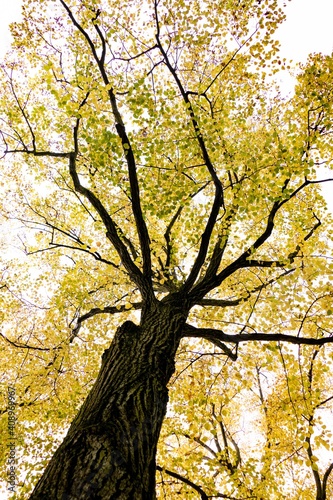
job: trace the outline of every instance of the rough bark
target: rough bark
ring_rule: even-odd
[[[30,498],[34,500],[46,499],[51,500],[120,499],[151,500],[155,499],[155,455],[162,422],[166,412],[168,397],[167,384],[174,370],[174,361],[182,330],[186,318],[183,309],[172,304],[156,304],[154,310],[146,315],[140,326],[128,321],[119,327],[109,349],[104,352],[100,372],[92,389],[71,426],[63,442],[51,460],[46,470],[36,486]]]

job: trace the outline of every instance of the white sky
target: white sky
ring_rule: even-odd
[[[333,50],[333,31],[332,27],[333,15],[333,0],[291,0],[287,5],[286,13],[287,15],[287,21],[279,29],[277,38],[281,41],[283,56],[299,62],[305,62],[308,54],[312,52],[322,52],[329,55]]]
[[[0,0],[1,7],[0,26],[0,57],[1,59],[8,48],[10,44],[10,35],[8,25],[12,22],[19,19],[22,1],[20,0],[9,0],[11,1],[4,0]]]

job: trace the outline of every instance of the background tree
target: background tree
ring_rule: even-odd
[[[160,497],[171,498],[175,495],[229,498],[312,498],[327,499],[333,457],[318,457],[324,447],[331,451],[330,435],[320,414],[331,410],[330,380],[332,373],[331,325],[332,295],[330,254],[331,220],[319,191],[318,166],[330,163],[332,120],[332,57],[313,55],[301,70],[294,96],[284,99],[272,83],[274,74],[288,65],[278,57],[278,43],[272,38],[284,15],[276,0],[184,2],[180,1],[116,2],[31,0],[23,5],[23,22],[13,25],[14,45],[2,67],[1,130],[3,145],[3,217],[20,221],[19,235],[26,257],[21,264],[4,256],[2,299],[11,317],[3,327],[4,360],[12,359],[2,381],[15,380],[19,402],[22,448],[29,472],[18,494],[27,496],[35,484],[31,498],[155,498],[156,450],[167,408],[169,382],[173,391],[160,443],[157,479]],[[35,476],[54,455],[37,484]],[[60,447],[55,450],[71,420],[71,425]],[[33,472],[29,463],[36,453]]]

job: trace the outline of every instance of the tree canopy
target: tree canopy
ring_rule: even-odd
[[[147,345],[163,330],[159,316],[170,303],[167,339],[170,345],[152,362],[144,360],[146,373],[169,384],[169,402],[158,443],[156,463],[157,498],[196,498],[325,500],[333,495],[332,405],[333,353],[332,217],[321,194],[321,183],[331,181],[333,114],[333,57],[314,53],[298,70],[295,91],[286,97],[279,90],[275,76],[290,69],[290,63],[280,57],[275,31],[285,18],[285,9],[278,0],[127,0],[24,0],[22,22],[12,24],[13,46],[1,66],[0,110],[2,215],[1,347],[2,433],[7,433],[7,385],[15,386],[17,402],[17,484],[13,498],[28,498],[98,377],[102,354],[118,342],[119,352],[132,358],[130,345]],[[127,325],[125,341],[113,340],[118,326]],[[1,450],[2,477],[6,477],[8,452]],[[99,498],[126,498],[104,493]]]

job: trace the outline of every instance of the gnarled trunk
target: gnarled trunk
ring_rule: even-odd
[[[30,499],[75,500],[96,499],[151,500],[155,499],[155,455],[161,427],[166,412],[168,397],[167,384],[174,370],[174,360],[185,318],[183,311],[172,308],[169,304],[158,304],[152,314],[147,314],[139,327],[128,321],[119,327],[109,349],[104,352],[100,372],[92,389],[71,426],[63,442],[54,455],[32,494]]]

